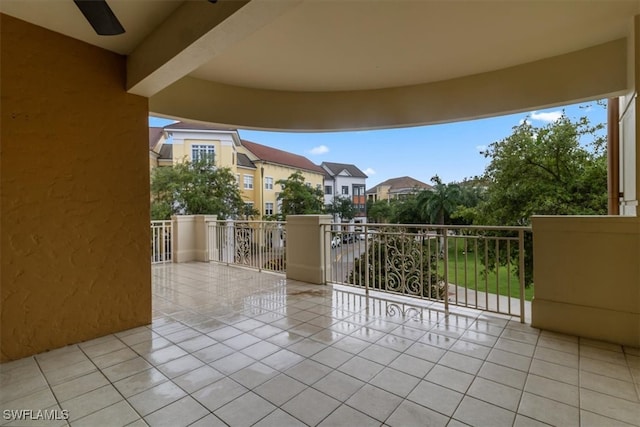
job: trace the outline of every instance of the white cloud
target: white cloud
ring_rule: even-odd
[[[487,147],[486,145],[478,145],[477,144],[476,149],[478,152],[482,152],[486,151]]]
[[[325,145],[321,145],[316,147],[315,147],[310,150],[310,154],[315,155],[320,155],[329,152],[329,148]]]
[[[367,168],[363,171],[366,175],[370,176],[376,174],[376,172],[373,168],[369,167],[370,168]]]
[[[558,120],[562,115],[562,111],[543,112],[537,113],[539,112],[535,111],[531,113],[530,117],[532,120],[536,120],[546,122],[554,122]]]

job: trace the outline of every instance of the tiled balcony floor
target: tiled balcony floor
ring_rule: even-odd
[[[196,263],[153,266],[153,324],[1,365],[1,409],[68,409],[71,426],[187,426],[255,425],[260,426],[417,426],[460,425],[496,426],[573,425],[596,426],[640,425],[640,350],[533,329],[514,320],[473,310],[453,310],[447,317],[438,303],[422,309],[396,305],[349,290],[287,281],[283,277],[212,264]],[[1,419],[2,425],[38,425],[35,421],[18,422]],[[67,425],[66,421],[48,422],[39,425]]]

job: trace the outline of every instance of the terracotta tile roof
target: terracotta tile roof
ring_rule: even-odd
[[[207,124],[192,122],[177,122],[170,125],[164,127],[165,130],[199,130],[222,131],[236,131],[237,129],[220,126],[217,126],[213,124]]]
[[[237,166],[242,167],[251,168],[255,169],[256,167],[255,165],[246,154],[242,153],[237,153]]]
[[[318,173],[324,175],[325,171],[324,169],[310,161],[310,160],[303,156],[266,146],[242,139],[242,145],[262,161],[283,165]]]
[[[350,175],[354,177],[365,178],[369,177],[357,167],[352,164],[347,164],[328,162],[323,162],[321,166],[324,166],[331,171],[330,176],[336,176],[344,170],[348,170],[347,171]]]
[[[415,179],[408,176],[403,177],[391,178],[377,185],[366,191],[366,194],[376,194],[379,187],[384,186],[389,186],[389,192],[391,193],[410,190],[417,188],[420,189],[430,189],[434,188],[430,185]]]
[[[157,143],[161,137],[163,133],[163,128],[159,127],[149,127],[149,150],[153,150],[156,146]]]

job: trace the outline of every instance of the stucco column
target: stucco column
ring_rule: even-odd
[[[326,215],[287,215],[286,232],[287,237],[286,246],[286,275],[288,279],[298,280],[314,284],[324,284],[328,274],[326,262],[329,258],[330,254],[329,234],[323,232],[324,226],[331,224],[331,215]]]

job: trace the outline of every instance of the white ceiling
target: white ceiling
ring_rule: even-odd
[[[292,3],[290,7],[244,34],[223,50],[194,62],[192,68],[182,67],[191,77],[242,87],[290,91],[335,91],[389,88],[443,80],[517,65],[599,44],[625,36],[626,26],[640,10],[638,0],[460,0],[254,0],[250,3]],[[153,31],[162,32],[164,23],[171,21],[182,1],[170,0],[107,0],[127,32],[118,36],[97,36],[71,0],[0,0],[2,12],[121,54],[131,54]],[[235,25],[241,28],[243,20],[256,19],[248,12]],[[179,38],[180,27],[172,29]],[[208,4],[212,8],[219,7],[221,0],[216,4]],[[185,29],[190,22],[181,22]]]

